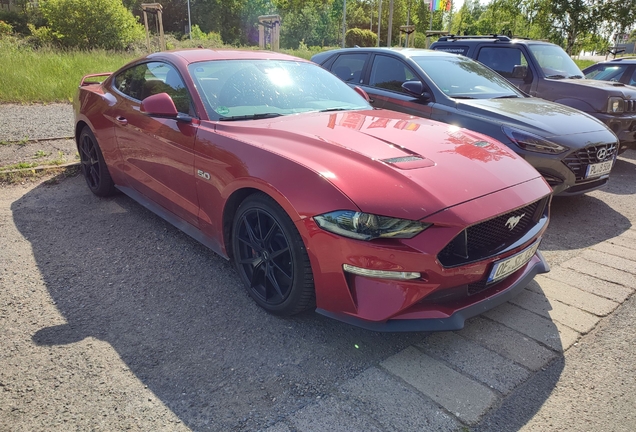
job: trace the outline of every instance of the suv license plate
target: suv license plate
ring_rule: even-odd
[[[588,165],[586,172],[585,178],[596,177],[607,174],[611,171],[613,163],[613,159],[609,161],[593,164]]]
[[[540,240],[537,240],[536,242],[524,250],[510,257],[495,263],[493,268],[487,281],[488,284],[500,280],[513,273],[529,262],[536,252],[539,246]]]

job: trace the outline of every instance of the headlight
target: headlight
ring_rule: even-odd
[[[568,148],[549,141],[539,136],[523,131],[511,128],[507,126],[503,126],[502,129],[505,135],[513,142],[522,149],[534,152],[550,154],[559,154],[568,150]]]
[[[371,240],[377,238],[412,238],[430,226],[432,224],[427,224],[416,221],[407,220],[376,215],[348,210],[341,210],[315,216],[314,219],[319,226],[327,231],[347,237],[362,240]]]
[[[624,99],[620,97],[611,97],[608,99],[608,103],[607,112],[610,113],[623,113],[624,111]]]

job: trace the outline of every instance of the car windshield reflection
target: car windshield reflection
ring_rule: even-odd
[[[291,61],[256,60],[219,60],[190,64],[189,70],[210,118],[222,120],[252,120],[308,112],[370,109],[372,108],[359,94],[328,72],[313,64]]]

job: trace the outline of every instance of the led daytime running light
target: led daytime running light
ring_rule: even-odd
[[[343,264],[343,269],[347,272],[355,274],[375,278],[388,279],[409,280],[422,278],[420,272],[402,272],[396,271],[374,270],[357,267],[347,264]]]

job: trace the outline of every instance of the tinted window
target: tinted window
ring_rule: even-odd
[[[371,69],[370,84],[372,86],[398,92],[407,93],[400,86],[406,81],[418,79],[412,72],[405,63],[395,58],[381,55],[376,55]]]
[[[534,56],[547,78],[552,78],[557,79],[573,77],[582,77],[583,75],[579,68],[569,56],[561,47],[552,45],[529,45],[530,52]]]
[[[627,65],[616,65],[609,64],[605,65],[599,65],[593,70],[587,73],[585,76],[588,79],[600,80],[609,81],[620,81],[623,74],[624,74],[628,67]]]
[[[636,68],[635,68],[633,73],[628,83],[630,85],[636,86]]]
[[[485,47],[480,49],[477,60],[499,73],[501,75],[507,78],[512,78],[512,73],[515,66],[527,66],[528,64],[527,60],[522,51],[516,48]]]
[[[191,114],[191,106],[189,94],[181,77],[175,68],[171,65],[160,62],[151,62],[135,66],[122,72],[115,77],[115,87],[121,92],[135,99],[140,101],[151,95],[165,92],[171,96],[178,111],[182,113]]]
[[[498,74],[471,59],[461,56],[444,55],[446,56],[424,56],[412,58],[440,90],[450,97],[457,98],[484,99],[499,97],[521,97],[521,93],[511,84]]]
[[[234,119],[243,116],[252,116],[260,114],[272,114],[285,115],[303,112],[337,110],[370,109],[370,105],[360,95],[331,73],[312,63],[289,61],[267,60],[217,60],[190,64],[189,71],[211,118]]]
[[[344,81],[354,83],[360,83],[361,76],[364,65],[368,56],[367,54],[344,54],[346,55],[341,55],[336,59],[331,68],[332,73]]]

